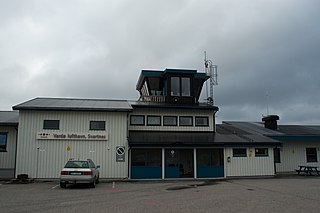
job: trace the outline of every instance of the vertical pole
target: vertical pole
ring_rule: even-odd
[[[165,179],[165,150],[166,149],[162,148],[162,179]]]
[[[38,170],[39,164],[38,166],[39,162],[39,155],[40,147],[37,147],[37,151],[36,162],[36,166],[37,164],[36,169],[36,177],[35,177],[37,180],[38,176]]]
[[[197,179],[197,159],[196,148],[193,149],[194,153],[194,160],[193,158],[194,164],[194,178]]]

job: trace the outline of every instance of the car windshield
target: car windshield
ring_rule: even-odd
[[[89,165],[87,161],[68,161],[66,165],[65,164],[65,168],[89,168]]]

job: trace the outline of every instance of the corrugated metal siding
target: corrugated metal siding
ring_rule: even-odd
[[[14,126],[0,126],[0,132],[7,132],[7,145],[6,152],[0,152],[0,169],[14,169],[15,163],[15,158],[16,144],[16,140],[17,132]]]
[[[147,116],[149,115],[162,116],[194,116],[192,117],[199,116],[208,116],[209,118],[209,126],[207,127],[201,127],[195,126],[195,118],[193,118],[193,126],[163,126],[163,117],[161,122],[162,126],[134,126],[129,124],[129,130],[134,131],[138,130],[149,131],[214,131],[215,126],[214,119],[214,112],[207,110],[177,110],[157,109],[134,109],[132,113],[129,114],[132,115],[145,115],[145,124],[147,121]]]
[[[128,178],[128,155],[126,152],[126,162],[116,162],[116,146],[125,146],[128,151],[127,140],[127,113],[123,112],[51,112],[21,111],[20,116],[19,135],[17,163],[17,174],[25,173],[34,178],[58,178],[61,169],[69,158],[91,158],[96,164],[101,166],[100,173],[100,178]],[[60,120],[60,130],[45,130],[49,132],[99,132],[97,131],[89,131],[89,122],[93,120],[100,121],[106,120],[106,127],[108,134],[108,141],[91,141],[69,140],[36,140],[36,133],[42,131],[44,119],[55,119]],[[71,150],[67,152],[67,146],[70,146]]]
[[[280,162],[282,163],[277,163],[276,166],[276,171],[279,172],[286,172],[295,171],[296,168],[300,165],[320,166],[320,146],[319,142],[283,142],[283,146],[280,150]],[[306,148],[317,148],[317,156],[318,162],[312,163],[307,163],[306,156]]]
[[[272,148],[268,148],[269,157],[255,157],[254,154],[254,148],[249,148],[252,152],[252,156],[250,158],[249,155],[246,157],[233,157],[232,154],[232,148],[226,148],[225,151],[225,158],[226,176],[229,177],[251,176],[261,176],[274,175],[274,163],[273,150]],[[227,160],[229,156],[231,160],[229,163]],[[247,153],[249,153],[249,150],[247,150]]]

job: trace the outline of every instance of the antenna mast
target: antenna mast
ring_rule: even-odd
[[[218,85],[217,76],[217,65],[214,65],[212,61],[207,59],[206,51],[204,52],[205,56],[204,62],[205,67],[205,71],[206,73],[210,78],[210,85],[209,89],[210,93],[210,96],[208,96],[208,85],[207,88],[207,103],[211,105],[214,105],[214,86]]]

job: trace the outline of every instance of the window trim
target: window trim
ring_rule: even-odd
[[[193,116],[179,116],[179,126],[189,126],[189,127],[193,126],[193,119],[194,121]],[[181,118],[191,118],[191,124],[181,124],[180,119]]]
[[[92,120],[89,122],[89,130],[92,131],[105,131],[106,129],[106,121],[102,121]],[[104,128],[102,129],[96,129],[92,128],[92,123],[94,123],[95,122],[100,122],[98,123],[102,122],[101,123],[103,122],[104,124]]]
[[[309,163],[314,163],[318,162],[318,157],[317,148],[315,147],[306,147],[306,162]],[[307,150],[315,150],[315,155],[313,152],[312,154],[311,152],[312,156],[309,155],[311,154],[307,152],[309,151]],[[315,156],[315,161],[310,161],[310,157],[311,157],[312,157]]]
[[[178,117],[176,116],[163,116],[163,126],[178,126]],[[165,118],[170,118],[168,117],[175,118],[175,123],[177,124],[165,124]]]
[[[146,124],[145,119],[145,115],[130,115],[130,125],[135,126],[145,126],[145,122]],[[143,124],[133,124],[132,121],[132,117],[142,117],[143,119]]]
[[[207,116],[195,116],[195,126],[198,127],[208,127],[209,125],[209,117]],[[207,124],[203,125],[204,124],[197,124],[197,119],[199,119],[200,118],[205,118],[207,120]]]
[[[159,115],[147,115],[147,120],[146,125],[149,126],[161,126],[161,116]],[[149,118],[152,118],[150,117],[159,118],[159,124],[149,124]]]
[[[60,130],[60,120],[56,120],[47,119],[43,120],[43,130]],[[55,127],[51,128],[53,127],[48,127],[50,128],[46,127],[45,123],[46,125],[46,122],[51,122],[49,121],[54,122],[58,122],[58,124],[57,128]]]
[[[268,148],[256,148],[254,149],[255,151],[255,157],[268,157],[269,155],[269,153]],[[257,149],[261,149],[266,150],[266,153],[260,154],[257,155]]]
[[[235,157],[247,157],[248,155],[248,153],[247,148],[232,148],[232,156]],[[245,150],[245,154],[238,153],[234,153],[234,150]]]
[[[7,152],[8,137],[8,132],[0,132],[0,136],[1,135],[5,136],[5,140],[4,149],[1,149],[0,147],[0,152]]]

